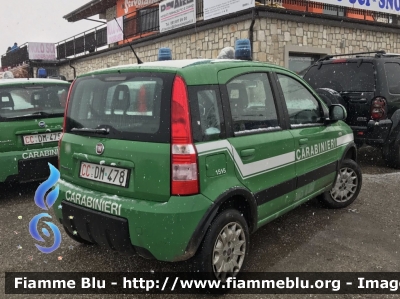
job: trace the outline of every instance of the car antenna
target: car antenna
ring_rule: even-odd
[[[137,60],[138,65],[139,64],[143,64],[143,63],[137,55],[134,50],[130,42],[128,43]],[[123,35],[123,38],[126,42],[126,39],[123,31],[121,27],[115,17],[114,18]]]

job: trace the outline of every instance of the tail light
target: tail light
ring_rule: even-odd
[[[198,165],[197,158],[197,154],[192,140],[191,123],[188,96],[186,85],[182,77],[176,76],[173,85],[171,107],[171,191],[172,195],[190,195],[199,193]]]
[[[333,58],[332,63],[346,63],[347,61],[347,59],[334,59]]]
[[[60,138],[58,142],[58,170],[60,170],[60,156],[61,146],[61,142],[63,135],[63,133],[62,133]]]
[[[385,98],[381,97],[375,97],[377,98],[373,99],[371,106],[370,114],[372,119],[375,120],[380,120],[385,118],[386,116],[386,102]]]
[[[65,132],[66,126],[66,122],[68,107],[69,102],[71,94],[72,89],[75,82],[75,80],[74,80],[71,85],[68,92],[67,99],[65,105],[64,115],[63,122],[62,133],[60,138],[58,142],[58,169],[60,169],[60,161],[61,145],[62,139]]]

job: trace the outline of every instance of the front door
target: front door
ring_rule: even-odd
[[[308,89],[305,85],[295,78],[287,74],[281,74],[277,73],[277,79],[282,91],[288,114],[291,129],[290,131],[294,138],[295,148],[296,169],[297,181],[296,200],[302,199],[332,184],[336,172],[339,153],[338,146],[341,141],[342,132],[339,125],[334,124],[326,125],[324,122],[324,111],[319,101]]]

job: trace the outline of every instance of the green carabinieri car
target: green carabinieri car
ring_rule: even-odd
[[[197,271],[207,272],[220,278],[242,269],[249,250],[249,235],[270,221],[317,196],[330,208],[346,207],[356,199],[362,184],[362,174],[356,162],[357,154],[352,131],[342,120],[346,118],[346,110],[340,105],[326,106],[315,92],[297,75],[279,66],[250,61],[197,59],[190,60],[162,61],[103,69],[79,76],[73,84],[67,106],[64,132],[60,145],[60,191],[54,210],[69,236],[79,242],[104,246],[123,252],[164,261],[180,261],[192,258],[190,265]]]
[[[26,182],[46,179],[49,175],[49,162],[57,166],[57,160],[58,150],[57,143],[62,133],[63,116],[70,83],[62,80],[46,79],[1,79],[0,84],[0,162],[2,166],[0,172],[0,183],[13,181]]]

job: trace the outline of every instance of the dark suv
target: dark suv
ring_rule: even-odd
[[[383,51],[366,52],[343,55],[326,56],[311,66],[303,77],[314,89],[327,88],[337,91],[341,96],[340,102],[347,110],[348,116],[346,121],[352,128],[356,144],[360,147],[365,144],[382,148],[383,157],[390,167],[400,168],[400,54],[388,54]],[[348,58],[336,58],[339,56]]]

